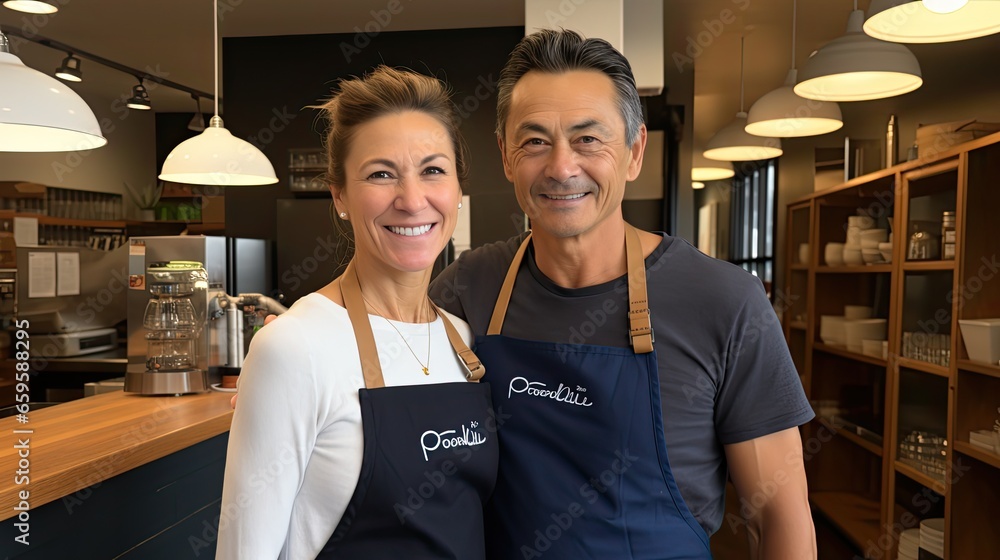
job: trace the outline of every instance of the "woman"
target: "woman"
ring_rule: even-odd
[[[495,434],[486,429],[491,412],[489,386],[477,382],[484,370],[466,344],[472,335],[466,323],[437,309],[426,295],[432,265],[451,237],[456,224],[466,160],[452,104],[444,87],[435,79],[382,66],[366,77],[342,82],[339,92],[322,108],[330,124],[327,142],[331,191],[338,216],[354,229],[355,255],[342,276],[317,292],[306,296],[255,336],[241,374],[240,399],[230,433],[217,558],[484,558],[482,505],[491,494],[496,475],[497,451]]]

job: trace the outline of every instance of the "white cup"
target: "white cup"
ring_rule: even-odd
[[[801,243],[798,248],[798,258],[800,264],[808,264],[810,251],[809,252],[810,247],[808,243]]]

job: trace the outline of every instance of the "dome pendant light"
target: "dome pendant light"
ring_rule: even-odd
[[[2,3],[7,8],[17,11],[34,14],[49,14],[57,12],[58,8],[52,0],[7,0]]]
[[[218,110],[219,55],[218,50],[218,4],[213,0],[215,64],[215,99],[214,114],[208,127],[198,135],[183,142],[173,149],[164,162],[159,179],[171,182],[202,185],[235,186],[268,185],[278,182],[273,167],[264,154],[250,143],[233,136],[224,126]]]
[[[703,155],[710,159],[724,161],[751,161],[764,160],[779,157],[783,153],[779,139],[751,135],[746,132],[748,114],[744,110],[744,54],[743,44],[744,40],[741,36],[740,111],[732,122],[717,132],[707,144]]]
[[[52,77],[25,66],[18,57],[10,53],[7,37],[0,32],[0,152],[61,152],[94,149],[107,144],[94,113],[82,98],[66,85]]]
[[[923,6],[927,9],[935,13],[942,14],[952,13],[964,7],[968,2],[968,0],[923,0]]]
[[[795,94],[794,89],[797,74],[795,62],[796,28],[797,3],[793,0],[792,51],[792,64],[785,81],[785,85],[766,94],[753,104],[748,114],[746,132],[753,135],[785,138],[821,135],[840,129],[843,125],[842,113],[837,103],[807,99]]]
[[[702,155],[703,150],[696,149],[692,153],[692,163],[691,180],[697,182],[704,182],[728,179],[735,175],[733,167],[731,163],[714,160],[709,160]]]
[[[863,26],[864,33],[881,40],[902,43],[936,43],[966,40],[1000,32],[1000,0],[972,0],[956,8],[954,2],[945,2],[952,5],[938,7],[924,0],[872,0],[869,10],[870,16]],[[951,9],[951,12],[937,11]]]
[[[915,56],[903,45],[881,41],[865,35],[862,31],[865,13],[856,9],[850,14],[846,34],[828,43],[811,56],[799,74],[799,83],[793,88],[795,93],[805,98],[826,101],[856,101],[878,99],[901,95],[916,90],[923,82],[919,65]]]

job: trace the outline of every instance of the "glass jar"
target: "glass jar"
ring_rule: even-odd
[[[935,260],[940,258],[941,241],[936,231],[941,227],[936,222],[920,221],[912,221],[910,224],[907,255],[907,259],[912,261],[917,260]]]
[[[955,258],[956,244],[956,217],[954,211],[947,211],[942,213],[941,258],[947,260],[952,260]]]

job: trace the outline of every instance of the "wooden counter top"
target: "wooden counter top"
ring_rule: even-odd
[[[150,397],[117,392],[93,396],[30,412],[28,424],[20,424],[15,417],[0,419],[0,433],[4,442],[0,447],[0,521],[16,516],[20,492],[27,490],[31,509],[74,493],[107,479],[228,431],[232,420],[231,394],[219,392],[173,397]],[[28,437],[28,483],[18,484],[19,454],[18,443]],[[15,433],[30,429],[33,433]]]

